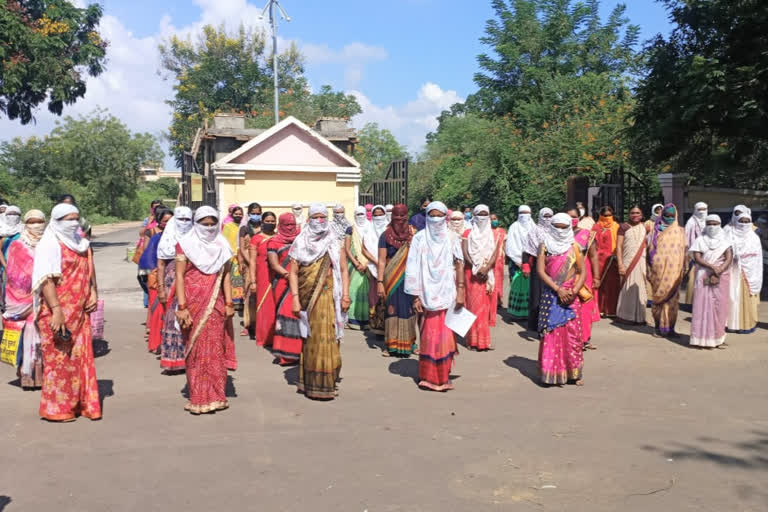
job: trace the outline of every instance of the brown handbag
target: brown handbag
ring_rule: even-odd
[[[592,300],[594,297],[593,293],[590,291],[586,285],[585,285],[579,290],[578,294],[579,298],[580,299],[582,303],[586,303]]]

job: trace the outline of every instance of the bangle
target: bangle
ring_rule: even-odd
[[[298,292],[294,293],[292,291],[292,296],[295,297],[296,297],[300,294]]]
[[[182,311],[188,310],[187,309],[187,304],[183,304],[179,303],[177,306],[177,310]]]
[[[60,308],[60,304],[57,303],[57,304],[50,306],[49,306],[52,310],[56,308]]]
[[[225,306],[228,307],[233,307],[234,305],[234,303],[232,302],[225,302]]]
[[[383,284],[383,280],[377,280],[377,283],[382,284]]]

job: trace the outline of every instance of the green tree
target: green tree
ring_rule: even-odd
[[[77,8],[68,0],[0,0],[0,112],[10,119],[19,119],[24,125],[32,121],[34,108],[48,99],[48,111],[61,116],[65,104],[73,104],[86,93],[86,81],[88,76],[98,76],[103,70],[107,44],[96,30],[102,15],[102,8],[95,3],[85,8]]]
[[[359,142],[355,151],[355,157],[361,165],[362,178],[361,185],[361,190],[367,190],[373,180],[384,178],[392,161],[407,157],[407,149],[400,144],[389,130],[380,128],[377,123],[367,123],[358,133]]]
[[[757,188],[768,188],[768,175],[765,171],[768,160],[768,5],[764,0],[731,1],[721,0],[663,0],[676,27],[668,38],[657,36],[647,50],[649,69],[637,92],[638,101],[632,133],[638,145],[637,157],[641,165],[653,166],[659,170],[690,173],[696,184]]]
[[[264,34],[241,27],[235,35],[229,35],[223,26],[218,29],[210,25],[203,27],[200,37],[195,41],[174,36],[159,46],[163,69],[174,81],[175,97],[167,102],[173,108],[173,119],[170,129],[171,150],[179,163],[184,150],[190,149],[195,132],[204,122],[218,112],[238,112],[245,115],[247,126],[255,128],[271,127],[274,122],[274,91],[271,55],[266,49]],[[318,94],[313,94],[304,75],[304,60],[297,47],[293,45],[278,56],[280,118],[292,115],[311,125],[318,117],[327,116],[350,118],[362,111],[354,96],[332,91],[330,86],[323,86]]]

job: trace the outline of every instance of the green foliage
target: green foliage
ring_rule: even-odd
[[[204,121],[219,112],[239,112],[246,116],[247,126],[255,128],[271,127],[274,122],[274,79],[270,53],[266,48],[264,34],[241,27],[236,35],[230,35],[223,26],[218,29],[209,25],[203,28],[198,40],[184,39],[174,36],[159,46],[163,70],[175,80],[175,97],[168,102],[174,112],[170,132],[171,150],[180,164],[182,152],[190,149],[196,130],[202,126]],[[294,44],[278,57],[280,118],[292,115],[312,126],[318,117],[328,116],[350,118],[360,113],[361,109],[354,96],[335,91],[329,86],[323,86],[318,94],[313,94],[304,75],[304,59]]]
[[[663,0],[676,27],[668,39],[658,36],[647,49],[649,69],[637,92],[638,104],[635,114],[636,124],[632,132],[638,148],[637,157],[640,164],[671,172],[689,172],[695,184],[768,189],[768,175],[765,171],[768,160],[768,10],[768,3],[761,0],[728,1],[724,0]]]
[[[361,165],[362,177],[361,190],[367,190],[373,180],[385,178],[389,166],[392,161],[407,157],[407,150],[397,140],[389,130],[379,128],[378,123],[367,123],[358,133],[359,142],[355,150],[354,156]]]
[[[45,138],[31,137],[25,140],[17,138],[0,144],[0,179],[6,199],[26,208],[51,209],[53,198],[65,193],[73,194],[86,215],[100,215],[117,218],[136,218],[147,208],[138,202],[139,172],[142,165],[163,160],[163,154],[156,139],[151,134],[132,134],[120,120],[103,111],[96,111],[89,116],[76,118],[67,117]],[[154,187],[168,187],[167,182],[153,185]]]
[[[103,70],[107,44],[96,30],[102,15],[102,9],[97,3],[81,9],[66,0],[0,0],[0,112],[12,120],[19,118],[24,125],[32,121],[34,108],[48,99],[48,111],[61,116],[64,105],[72,104],[86,93],[86,81],[88,76],[98,76]]]

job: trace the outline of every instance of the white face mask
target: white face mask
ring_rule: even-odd
[[[57,222],[59,227],[59,231],[64,234],[68,236],[72,237],[76,234],[79,227],[79,220],[61,220]]]
[[[218,225],[208,226],[203,225],[198,223],[195,227],[199,237],[203,240],[207,242],[213,242],[216,238],[219,233],[219,229]]]
[[[445,217],[437,217],[427,216],[426,218],[429,230],[431,234],[439,235],[446,231],[447,227],[447,223],[445,221]]]
[[[7,215],[6,216],[6,223],[10,226],[15,226],[19,224],[20,220],[20,215],[16,214],[9,214]]]
[[[547,226],[550,225],[551,221],[551,216],[547,217],[543,217],[541,218],[541,222],[543,226]]]
[[[379,215],[381,216],[376,216],[372,217],[372,221],[374,225],[377,229],[381,229],[386,227],[388,223],[388,221],[386,215]]]
[[[700,219],[704,219],[708,214],[708,210],[706,209],[704,210],[696,210],[695,215],[696,217]]]
[[[522,224],[528,224],[531,220],[531,213],[519,213],[518,216],[518,221]]]
[[[578,209],[579,215],[579,217],[584,217],[586,213],[584,208],[580,208]]]
[[[365,223],[367,219],[366,214],[362,213],[363,214],[356,214],[355,217],[355,222],[358,227],[362,227],[365,226]]]
[[[45,226],[46,227],[44,223],[36,223],[32,224],[26,224],[26,230],[33,235],[40,236],[42,235],[45,230]]]
[[[292,211],[295,216],[298,217],[302,215],[303,209],[301,208],[293,208]]]
[[[482,229],[486,227],[490,222],[490,216],[479,215],[474,217],[474,223],[478,228]]]
[[[736,230],[740,232],[747,232],[752,231],[752,224],[751,222],[745,223],[740,222],[736,222],[735,225]]]
[[[711,238],[715,238],[718,237],[722,230],[722,227],[719,225],[707,225],[705,228],[705,232],[707,236]]]
[[[192,220],[190,219],[176,219],[175,221],[177,225],[177,229],[179,229],[182,233],[186,232],[191,228],[192,224]]]
[[[314,218],[309,220],[309,228],[311,233],[318,235],[325,233],[328,229],[328,224],[326,218],[318,217],[320,218]]]
[[[345,217],[344,213],[334,213],[334,218],[337,222],[341,222],[343,221]]]

